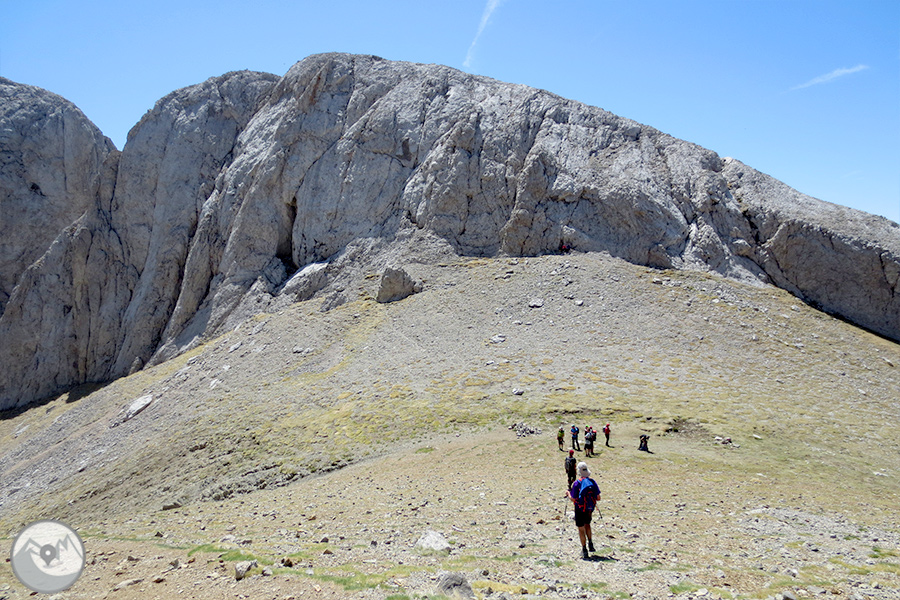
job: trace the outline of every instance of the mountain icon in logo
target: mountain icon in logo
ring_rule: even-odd
[[[85,555],[83,543],[77,533],[62,522],[51,520],[46,520],[32,523],[19,533],[13,544],[11,555],[11,563],[14,573],[20,582],[32,590],[41,593],[55,593],[69,588],[80,576],[85,563]]]

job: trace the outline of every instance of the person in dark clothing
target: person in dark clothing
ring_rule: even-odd
[[[586,429],[584,437],[585,439],[584,445],[585,457],[590,457],[594,455],[593,450],[594,445],[594,441],[596,438],[596,433],[589,425]]]
[[[578,438],[580,429],[573,423],[570,430],[572,442],[572,446],[576,451],[581,449],[579,445]]]
[[[648,445],[649,436],[643,433],[640,437],[639,447],[639,451],[649,452]]]
[[[564,463],[564,467],[568,478],[567,488],[571,488],[571,487],[577,476],[576,473],[577,460],[574,456],[574,450],[569,448],[569,456],[565,459]]]

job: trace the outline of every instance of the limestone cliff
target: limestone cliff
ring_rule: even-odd
[[[780,285],[813,304],[894,339],[900,339],[900,227],[890,221],[809,198],[733,160],[607,112],[531,88],[468,75],[446,67],[392,62],[369,56],[331,54],[308,57],[282,77],[246,72],[228,74],[168,95],[134,127],[120,156],[102,136],[73,141],[81,154],[96,157],[86,206],[70,226],[56,225],[55,243],[11,236],[14,255],[24,247],[43,248],[44,256],[19,260],[32,266],[1,281],[10,294],[0,324],[0,409],[21,405],[80,382],[115,378],[145,364],[163,360],[259,310],[320,294],[324,309],[348,300],[355,281],[401,260],[427,262],[451,255],[534,255],[558,251],[563,243],[580,252],[603,252],[648,266],[712,271],[739,280]],[[26,135],[3,142],[4,157],[25,155],[30,138]],[[4,195],[25,194],[29,178],[9,179]],[[0,112],[0,131],[6,131],[7,113]],[[47,161],[48,178],[61,167]]]
[[[105,160],[115,152],[113,145],[73,104],[56,95],[35,87],[18,84],[0,77],[0,316],[4,310],[9,297],[19,278],[28,266],[40,257],[63,230],[93,204]]]

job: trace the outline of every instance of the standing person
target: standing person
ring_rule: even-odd
[[[577,460],[574,456],[574,450],[569,448],[569,453],[568,457],[564,460],[564,467],[568,478],[567,489],[571,488],[572,485],[576,478],[576,470]]]
[[[581,450],[578,441],[579,429],[577,425],[573,424],[570,430],[572,442],[572,447],[576,450]]]
[[[564,430],[563,426],[560,426],[558,431],[557,434],[557,438],[559,449],[560,451],[564,451],[564,446],[563,448],[564,440]]]
[[[585,433],[585,442],[584,447],[585,453],[585,457],[592,457],[593,455],[594,439],[596,438],[596,434],[590,426],[587,426]]]
[[[585,560],[589,558],[588,552],[595,552],[592,540],[591,521],[593,512],[600,497],[599,487],[593,479],[586,463],[581,461],[577,466],[578,479],[570,485],[569,495],[575,506],[575,523],[578,528],[580,541],[582,546],[582,556]]]
[[[609,447],[610,431],[611,433],[610,423],[607,423],[603,428],[603,432],[605,436],[606,440],[606,446]]]

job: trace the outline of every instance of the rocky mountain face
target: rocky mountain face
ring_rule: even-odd
[[[21,85],[0,77],[0,203],[0,316],[14,287],[25,270],[44,254],[56,237],[94,204],[105,160],[116,153],[113,145],[74,105],[60,97],[35,87]]]
[[[261,311],[320,296],[323,311],[353,299],[356,281],[413,262],[438,262],[450,256],[527,256],[558,252],[563,245],[577,252],[602,252],[650,267],[711,271],[734,279],[783,287],[813,305],[890,338],[900,341],[900,226],[885,219],[812,199],[745,165],[624,118],[535,89],[468,75],[446,67],[392,62],[369,56],[331,54],[308,57],[282,77],[252,72],[230,73],[165,96],[132,130],[120,154],[70,102],[34,88],[0,79],[0,340],[0,410],[24,405],[81,382],[108,380],[171,357]]]

